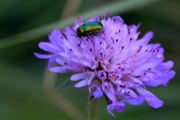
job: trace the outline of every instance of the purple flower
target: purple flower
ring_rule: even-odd
[[[170,79],[171,79],[175,76],[175,72],[170,69],[174,66],[173,61],[163,62],[164,58],[163,54],[165,50],[158,44],[147,44],[153,36],[153,32],[148,32],[143,38],[139,39],[138,37],[140,33],[136,31],[140,25],[131,25],[129,26],[125,24],[122,18],[118,16],[114,16],[114,17],[106,19],[100,20],[104,28],[104,33],[97,36],[93,35],[87,36],[80,38],[76,36],[75,32],[78,27],[84,23],[80,21],[82,18],[78,19],[73,28],[66,27],[63,33],[56,29],[49,35],[49,42],[40,42],[39,47],[45,51],[50,52],[50,55],[44,55],[36,53],[35,52],[35,56],[39,58],[45,58],[49,59],[48,67],[51,72],[63,73],[72,72],[76,73],[71,76],[71,81],[80,81],[74,85],[77,88],[79,88],[87,85],[89,92],[95,99],[100,97],[105,96],[108,101],[107,109],[110,114],[114,116],[112,112],[114,110],[118,112],[121,112],[125,110],[125,103],[133,105],[140,105],[146,100],[149,105],[154,108],[158,108],[163,105],[163,101],[159,99],[145,88],[145,86],[154,87],[161,86],[166,86]],[[96,17],[89,20],[90,21],[95,21],[100,17]]]

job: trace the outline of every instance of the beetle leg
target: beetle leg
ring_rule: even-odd
[[[95,44],[92,39],[88,36],[85,36],[90,39],[94,45],[95,45]]]
[[[80,46],[82,42],[82,38],[79,39],[81,39],[80,42]]]

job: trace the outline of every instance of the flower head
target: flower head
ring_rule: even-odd
[[[165,50],[158,44],[147,44],[153,36],[153,32],[148,32],[143,38],[139,39],[138,37],[140,33],[136,31],[140,25],[126,25],[123,20],[120,16],[114,16],[114,17],[106,19],[105,18],[100,21],[102,24],[104,29],[103,33],[98,35],[90,34],[83,37],[78,37],[76,34],[76,30],[79,26],[83,24],[82,17],[78,19],[73,28],[66,27],[63,33],[56,29],[49,35],[49,42],[40,42],[39,47],[45,51],[50,52],[50,55],[44,55],[36,53],[34,54],[39,58],[48,58],[49,60],[48,67],[51,72],[64,73],[71,72],[75,73],[69,78],[73,81],[80,81],[74,85],[77,88],[88,86],[89,92],[95,99],[104,96],[108,102],[107,109],[110,114],[114,116],[112,112],[114,110],[118,112],[121,112],[125,110],[125,103],[133,105],[140,105],[146,100],[149,105],[154,108],[158,108],[163,105],[163,101],[159,99],[145,88],[145,86],[156,87],[161,85],[166,86],[170,79],[174,78],[175,72],[171,69],[173,66],[173,61],[163,62],[164,58],[163,54]],[[95,21],[99,20],[99,16],[91,19],[88,21]],[[59,66],[51,66],[55,64]]]

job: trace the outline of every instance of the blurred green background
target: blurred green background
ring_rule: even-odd
[[[146,88],[151,91],[158,97],[164,101],[164,106],[157,110],[150,107],[145,103],[139,106],[134,106],[126,105],[127,109],[122,113],[118,113],[114,112],[116,117],[114,118],[107,113],[105,100],[101,97],[99,108],[99,120],[158,120],[180,120],[180,83],[179,79],[180,65],[180,4],[179,0],[169,0],[164,1],[154,0],[97,0],[28,0],[1,0],[0,3],[0,120],[85,120],[87,117],[87,102],[88,94],[87,87],[76,89],[72,87],[59,92],[57,89],[64,81],[69,80],[70,74],[60,74],[56,75],[48,72],[46,69],[46,65],[47,61],[38,59],[33,55],[34,51],[43,53],[37,46],[40,41],[47,41],[49,33],[56,28],[63,30],[67,26],[72,26],[79,15],[85,18],[85,20],[97,15],[102,15],[107,11],[111,12],[109,16],[120,15],[128,25],[141,23],[139,30],[141,33],[140,38],[147,32],[150,31],[154,31],[154,36],[150,43],[161,43],[165,50],[165,61],[172,60],[175,62],[174,70],[176,71],[176,76],[170,82],[167,87]]]

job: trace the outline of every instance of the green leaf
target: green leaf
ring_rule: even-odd
[[[90,96],[88,100],[89,102],[94,99],[94,96]]]
[[[105,93],[104,92],[104,97],[106,101],[107,105],[112,104],[112,101],[107,97]]]
[[[68,79],[69,80],[67,80],[61,84],[63,85],[59,86],[61,87],[57,89],[59,90],[63,90],[73,85],[74,85],[75,82]]]
[[[18,44],[23,43],[29,41],[33,39],[35,40],[35,39],[48,34],[51,31],[56,28],[61,29],[66,28],[64,27],[72,25],[76,19],[77,21],[78,16],[84,16],[82,17],[86,20],[94,16],[100,15],[107,11],[112,14],[123,13],[136,9],[140,7],[143,7],[152,3],[160,1],[161,0],[136,0],[138,1],[132,0],[127,0],[125,1],[118,1],[109,3],[100,7],[91,9],[90,11],[86,11],[76,16],[72,16],[67,18],[60,21],[58,20],[54,22],[47,25],[30,30],[10,37],[6,38],[0,40],[0,48],[2,48]]]

